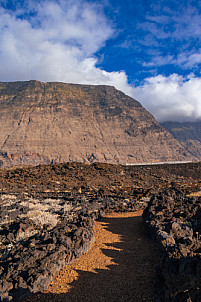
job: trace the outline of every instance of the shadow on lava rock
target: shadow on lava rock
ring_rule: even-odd
[[[79,260],[71,266],[67,266],[63,272],[63,277],[61,275],[49,290],[53,291],[56,283],[58,285],[61,279],[61,286],[60,293],[40,293],[34,295],[23,301],[37,302],[36,301],[46,302],[55,301],[78,301],[97,301],[137,301],[156,301],[155,295],[157,288],[155,281],[156,273],[156,268],[159,261],[160,252],[157,243],[148,238],[143,221],[141,216],[131,217],[114,217],[119,215],[118,214],[113,217],[105,217],[100,223],[102,226],[102,232],[106,232],[108,238],[104,237],[102,246],[98,241],[99,234],[96,235],[97,240],[95,245],[100,245],[99,253],[96,260],[96,256],[92,254],[93,248]],[[65,275],[66,269],[72,273],[72,269],[77,277],[70,284],[70,288],[68,292],[62,293],[62,279]],[[84,269],[79,269],[79,263],[85,262],[85,255],[89,256],[87,264]],[[103,269],[99,261],[102,256],[105,266]],[[95,265],[90,272],[90,261]],[[112,236],[116,236],[114,242],[110,240]]]

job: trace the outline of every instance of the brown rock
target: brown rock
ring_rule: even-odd
[[[181,144],[184,148],[199,160],[201,160],[201,121],[196,121],[194,122],[185,122],[181,123],[177,122],[169,122],[161,123],[161,125],[169,131]]]
[[[43,83],[37,81],[15,82],[6,83],[0,82],[0,166],[23,165],[29,164],[34,165],[41,163],[57,163],[69,161],[121,163],[184,160],[192,159],[191,155],[163,128],[156,122],[152,115],[145,110],[139,102],[110,86],[100,86],[54,83]]]

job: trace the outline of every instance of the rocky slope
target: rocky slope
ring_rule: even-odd
[[[44,83],[36,81],[29,81],[25,82],[0,82],[0,162],[2,166],[21,165],[29,164],[34,165],[41,163],[56,163],[70,161],[119,163],[161,161],[188,160],[193,158],[169,133],[156,122],[152,115],[143,108],[140,103],[122,93],[113,87],[56,83]]]
[[[186,122],[182,123],[174,122],[166,122],[160,124],[169,131],[181,144],[185,149],[199,160],[201,160],[201,121],[197,121],[199,122]]]

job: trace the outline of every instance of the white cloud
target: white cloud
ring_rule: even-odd
[[[93,5],[83,1],[64,1],[60,0],[59,2],[54,1],[43,2],[37,5],[30,1],[26,11],[21,9],[13,12],[3,9],[0,10],[0,81],[7,81],[28,80],[32,79],[44,81],[58,81],[70,83],[95,84],[101,84],[112,85],[128,94],[132,95],[132,87],[128,85],[127,78],[125,72],[108,72],[96,67],[97,59],[93,54],[104,45],[105,41],[113,35],[114,31],[106,19],[99,6]],[[29,17],[27,18],[19,18],[26,13]]]
[[[167,77],[160,75],[153,77],[147,78],[142,86],[136,87],[134,88],[132,93],[134,97],[138,99],[145,107],[149,111],[153,114],[158,121],[193,121],[197,119],[201,119],[201,78],[194,77],[192,74],[187,77],[180,76],[176,74],[173,74]]]
[[[169,1],[163,1],[158,6],[154,12],[152,11],[148,14],[146,16],[145,22],[139,23],[136,28],[142,30],[143,34],[141,39],[138,39],[137,43],[140,43],[143,52],[146,47],[147,63],[141,65],[146,67],[159,66],[163,66],[171,64],[183,69],[189,69],[194,68],[194,70],[200,69],[201,59],[201,49],[200,45],[201,39],[201,15],[199,6],[188,2],[184,3],[179,3],[174,8],[169,3]],[[162,56],[157,56],[159,51]],[[156,52],[150,53],[150,49]]]
[[[174,64],[175,62],[175,61],[172,55],[170,55],[162,56],[157,54],[157,56],[154,56],[154,57],[151,62],[144,62],[143,61],[142,66],[147,67],[161,66],[163,65]]]
[[[176,40],[187,40],[188,38],[192,39],[195,38],[200,40],[201,28],[201,21],[200,14],[199,5],[193,5],[187,2],[187,5],[181,2],[173,8],[169,3],[169,1],[166,1],[166,4],[160,5],[153,15],[153,11],[149,14],[146,15],[147,22],[138,25],[142,28],[153,34],[157,39],[163,39],[170,38]]]
[[[93,54],[102,47],[107,39],[111,37],[114,31],[101,11],[100,7],[81,1],[62,1],[58,2],[43,2],[35,6],[30,6],[26,12],[21,10],[13,12],[3,9],[0,10],[0,80],[6,81],[36,79],[43,81],[58,81],[82,83],[92,83],[115,82],[116,76],[119,83],[119,78],[125,78],[124,73],[108,73],[96,67],[97,60]],[[21,18],[18,16],[28,12],[29,17],[25,18]]]
[[[107,72],[96,67],[97,59],[93,54],[104,45],[105,41],[113,35],[114,31],[106,19],[99,6],[93,5],[83,1],[64,1],[60,0],[59,2],[44,2],[39,5],[35,5],[29,0],[29,7],[24,11],[20,10],[13,12],[3,9],[0,10],[0,81],[6,81],[27,80],[34,79],[44,81],[58,81],[70,83],[95,84],[101,84],[112,85],[130,95],[132,94],[132,87],[128,85],[127,78],[125,72]],[[28,12],[29,18],[24,19],[18,17],[23,15]]]
[[[190,52],[187,51],[179,54],[177,59],[174,63],[182,68],[190,68],[198,66],[201,62],[201,49],[199,49],[195,52],[196,51]]]

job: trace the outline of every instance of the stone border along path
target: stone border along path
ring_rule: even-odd
[[[33,295],[22,302],[47,302],[84,301],[105,301],[126,301],[139,302],[144,301],[148,302],[152,301],[156,301],[155,294],[157,289],[155,284],[156,270],[160,255],[158,244],[147,236],[142,217],[142,211],[126,213],[113,213],[105,217],[100,221],[95,221],[95,232],[96,242],[92,244],[92,248],[78,260],[72,264],[64,267],[45,292]]]
[[[191,194],[187,194],[181,191],[176,186],[172,185],[171,189],[165,190],[157,194],[153,195],[147,207],[143,213],[143,218],[146,224],[148,230],[152,238],[157,240],[161,248],[161,254],[159,276],[159,285],[160,291],[159,295],[160,301],[175,302],[201,302],[201,215],[201,194],[199,191]]]

